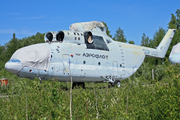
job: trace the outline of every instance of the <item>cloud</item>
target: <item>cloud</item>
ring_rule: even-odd
[[[36,17],[27,17],[15,18],[16,19],[23,20],[27,20],[38,19],[42,19],[46,17],[44,16],[40,16]]]
[[[0,29],[0,33],[14,33],[17,32],[13,29]]]
[[[8,16],[19,15],[21,13],[4,13],[6,14],[1,14],[1,16]]]
[[[8,15],[19,15],[19,13],[11,13]]]
[[[16,31],[18,30],[10,29],[0,29],[0,33],[9,34],[14,34],[12,33],[20,34],[31,35],[36,33],[30,31],[24,30]]]

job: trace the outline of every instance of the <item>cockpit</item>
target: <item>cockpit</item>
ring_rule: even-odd
[[[109,51],[109,50],[103,38],[103,37],[95,35],[91,35],[93,34],[89,31],[84,33],[84,37],[85,43],[87,47],[87,49],[93,49],[102,50]]]

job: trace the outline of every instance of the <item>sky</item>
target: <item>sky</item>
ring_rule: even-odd
[[[0,5],[0,45],[3,45],[11,40],[13,36],[13,33],[15,33],[17,38],[19,39],[31,36],[36,34],[37,32],[44,33],[51,31],[68,30],[70,25],[73,23],[81,22],[98,21],[103,21],[107,24],[110,31],[110,34],[114,36],[115,32],[119,27],[123,30],[126,37],[127,41],[133,40],[136,45],[140,45],[143,33],[147,36],[152,39],[156,31],[161,27],[166,30],[171,18],[171,14],[175,14],[176,10],[180,8],[180,0],[172,0],[174,1],[166,0],[87,0],[71,0],[73,1],[65,0],[1,0]]]

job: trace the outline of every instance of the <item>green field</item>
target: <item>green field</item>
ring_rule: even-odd
[[[140,77],[133,76],[133,77],[122,82],[122,87],[118,88],[116,87],[107,87],[110,85],[107,83],[86,83],[86,89],[79,88],[73,89],[72,94],[72,118],[75,119],[117,119],[159,119],[180,119],[180,89],[179,66],[173,66],[169,65],[166,69],[163,79],[159,80],[152,81],[144,80]],[[9,81],[8,87],[4,86],[1,86],[0,91],[1,96],[0,101],[0,119],[42,119],[70,119],[70,82],[44,81],[40,85],[39,79],[30,80],[25,78],[20,78],[7,72],[4,69],[0,71],[1,77],[6,77]]]

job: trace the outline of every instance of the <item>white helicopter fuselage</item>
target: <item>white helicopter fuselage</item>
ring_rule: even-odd
[[[87,36],[86,32],[66,31],[55,32],[57,40],[59,38],[58,42],[50,42],[32,45],[27,49],[25,50],[22,48],[14,53],[19,55],[13,55],[10,60],[10,61],[6,63],[5,68],[9,71],[21,77],[33,78],[37,77],[43,80],[53,79],[60,81],[69,81],[72,75],[72,82],[110,82],[112,83],[117,80],[121,81],[129,77],[134,74],[143,62],[146,56],[160,58],[164,57],[170,44],[175,31],[175,30],[170,29],[165,36],[159,46],[155,49],[140,46],[119,42],[114,41],[109,37],[107,36],[105,31],[102,31],[99,27],[95,27],[90,31],[88,31],[93,39],[92,43],[87,43]],[[30,49],[35,48],[37,46],[44,46],[45,49],[49,49],[50,53],[49,51],[46,63],[47,62],[46,68],[41,68],[38,66],[42,66],[44,61],[40,59],[36,61],[39,65],[36,64],[34,60],[34,65],[25,64],[29,59],[27,58],[26,62],[22,62],[24,58],[20,56],[22,51],[29,51],[24,54],[30,53]],[[57,37],[58,33],[60,33],[60,37]],[[38,50],[42,52],[44,51]]]

